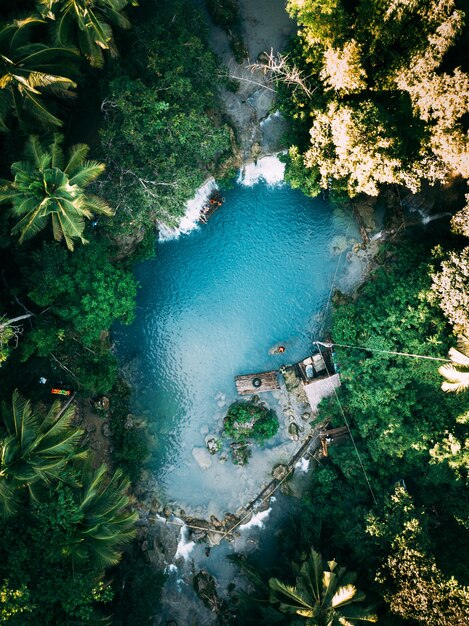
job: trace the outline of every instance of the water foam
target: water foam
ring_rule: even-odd
[[[245,530],[256,527],[263,528],[264,526],[264,522],[270,514],[273,508],[268,508],[267,510],[257,513],[245,524],[239,526],[239,530]]]
[[[260,122],[260,125],[262,129],[265,125],[267,125],[273,121],[278,119],[282,117],[281,113],[278,109],[276,111],[270,114]]]
[[[168,575],[172,573],[176,573],[178,570],[177,566],[174,564],[172,563],[165,566],[164,573]]]
[[[209,198],[214,191],[218,189],[215,179],[211,177],[198,189],[194,197],[187,202],[185,214],[181,219],[178,228],[172,228],[168,227],[163,224],[158,224],[159,232],[159,240],[164,241],[178,238],[181,234],[187,234],[198,227],[198,222],[202,208],[206,205]]]
[[[448,212],[443,212],[431,215],[425,215],[421,212],[422,222],[425,225],[431,222],[432,221],[441,219],[448,216],[451,216],[452,214]]]
[[[277,155],[263,157],[256,162],[247,163],[240,172],[238,178],[237,182],[245,186],[252,186],[263,180],[270,185],[275,185],[280,184],[284,181],[285,168],[285,164],[280,161]]]
[[[195,546],[195,542],[189,540],[189,529],[185,524],[181,529],[179,540],[175,556],[175,561],[179,558],[186,560],[189,555],[194,547]]]
[[[305,458],[301,458],[295,465],[295,469],[296,468],[301,472],[307,472],[309,468],[310,461],[309,460]]]

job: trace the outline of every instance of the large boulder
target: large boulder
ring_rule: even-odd
[[[204,447],[205,448],[197,447],[192,448],[192,454],[197,464],[201,469],[205,470],[209,468],[212,464],[212,459],[210,454],[208,450]]]

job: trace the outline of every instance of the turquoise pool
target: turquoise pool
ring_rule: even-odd
[[[176,239],[158,242],[155,259],[143,263],[135,269],[140,285],[136,322],[130,327],[119,327],[115,333],[117,349],[126,374],[134,386],[133,409],[146,415],[155,436],[154,469],[162,486],[172,499],[197,512],[211,512],[231,508],[241,495],[239,481],[246,481],[246,492],[255,488],[254,463],[252,472],[214,459],[212,467],[204,471],[195,461],[192,451],[195,446],[203,449],[206,433],[219,433],[227,407],[235,398],[234,375],[271,369],[302,359],[308,354],[313,339],[321,337],[326,323],[330,291],[334,275],[336,285],[345,289],[357,280],[360,271],[350,254],[351,247],[359,238],[351,213],[333,207],[321,198],[310,199],[284,185],[271,185],[262,182],[249,186],[237,183],[234,188],[223,192],[225,203],[206,224]],[[270,354],[271,349],[280,343],[286,347],[285,354]],[[281,435],[273,444],[281,444]]]

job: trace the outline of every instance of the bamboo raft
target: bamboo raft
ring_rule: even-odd
[[[237,392],[241,395],[251,395],[274,390],[280,389],[276,371],[270,371],[268,372],[259,373],[237,376],[235,377],[235,381]]]

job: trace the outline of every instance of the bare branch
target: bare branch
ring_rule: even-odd
[[[269,86],[263,83],[262,83],[232,74],[220,74],[220,77],[225,77],[233,79],[250,83],[260,87],[267,90],[271,91],[275,93],[276,90]],[[252,70],[251,66],[248,68]]]
[[[272,48],[269,54],[265,53],[266,59],[266,63],[252,63],[247,66],[252,72],[261,71],[265,74],[270,74],[272,80],[280,80],[288,85],[293,85],[295,90],[299,87],[310,99],[317,88],[311,90],[307,83],[308,77],[304,76],[302,72],[292,63],[288,61],[289,55],[283,55],[279,53],[275,56]]]

